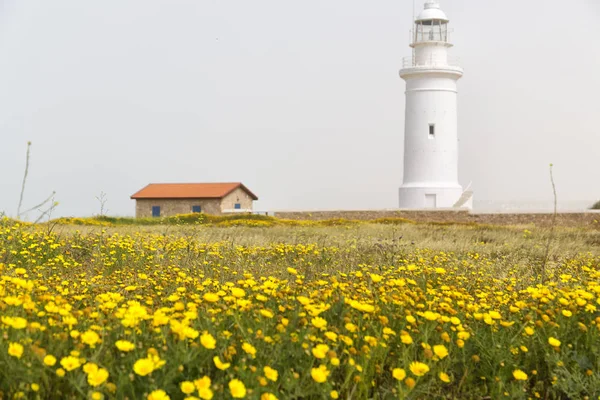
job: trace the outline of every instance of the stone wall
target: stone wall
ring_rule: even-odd
[[[192,212],[192,206],[200,206],[202,212],[209,214],[221,214],[221,203],[220,199],[136,199],[136,217],[141,218],[152,217],[152,206],[161,206],[161,217],[171,216],[179,214],[188,214]]]
[[[253,210],[253,200],[251,196],[244,190],[240,188],[237,188],[229,194],[222,199],[221,204],[221,211],[228,210],[233,210],[236,203],[240,203],[241,209],[248,210]]]
[[[418,222],[444,222],[473,223],[499,225],[522,225],[551,226],[553,214],[549,213],[508,213],[482,214],[472,213],[468,211],[436,210],[421,211],[417,210],[365,210],[363,211],[318,211],[274,212],[277,218],[297,220],[316,220],[335,219],[372,220],[382,218],[403,218]],[[580,213],[558,213],[557,218],[557,226],[574,227],[590,226],[600,228],[600,212],[582,212]]]
[[[203,213],[218,215],[222,214],[224,210],[233,210],[236,203],[240,203],[241,209],[248,210],[252,210],[253,206],[253,199],[244,189],[237,188],[222,199],[136,199],[136,217],[141,218],[152,217],[152,206],[161,206],[161,217],[171,216],[179,214],[188,214],[192,212],[192,206],[200,206]]]

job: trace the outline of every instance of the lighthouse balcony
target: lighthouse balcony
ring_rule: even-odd
[[[402,68],[404,69],[411,68],[420,67],[449,68],[447,67],[455,68],[459,68],[459,58],[445,55],[428,54],[430,55],[416,56],[418,57],[412,56],[404,57],[402,61]]]

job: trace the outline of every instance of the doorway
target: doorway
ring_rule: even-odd
[[[436,194],[425,194],[425,204],[426,208],[435,208],[437,207],[437,203]]]

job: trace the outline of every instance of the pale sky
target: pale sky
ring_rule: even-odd
[[[90,216],[100,211],[96,196],[105,191],[110,215],[134,215],[134,202],[128,197],[149,182],[241,181],[258,195],[257,210],[396,208],[402,176],[404,112],[404,83],[397,74],[403,57],[412,54],[408,45],[412,11],[412,0],[0,0],[0,210],[15,216],[25,161],[26,141],[34,142],[24,207],[33,206],[54,190],[60,204],[54,215]],[[600,200],[600,0],[502,0],[440,0],[454,30],[452,52],[466,72],[459,82],[459,177],[464,186],[472,182],[476,206],[487,201],[552,201],[548,164],[554,163],[559,202]],[[416,0],[419,11],[424,0]]]

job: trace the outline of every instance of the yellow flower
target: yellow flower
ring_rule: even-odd
[[[205,293],[203,297],[204,300],[208,302],[213,303],[219,301],[220,298],[218,294],[214,293]]]
[[[9,345],[8,350],[8,354],[13,357],[20,358],[22,356],[24,349],[22,345],[18,343],[11,342]]]
[[[470,338],[471,334],[469,332],[465,331],[460,331],[462,332],[458,332],[457,337],[462,340],[468,340]]]
[[[383,332],[384,335],[396,335],[396,332],[390,328],[388,327],[384,327]]]
[[[228,386],[232,397],[235,398],[244,398],[246,395],[246,389],[245,385],[241,381],[237,379],[234,379],[229,382]]]
[[[397,380],[400,381],[406,378],[406,373],[404,369],[398,368],[394,368],[392,372],[393,377]]]
[[[517,380],[526,380],[528,379],[528,375],[526,373],[519,369],[513,371],[513,377]]]
[[[205,376],[202,378],[198,379],[193,382],[195,386],[195,388],[199,391],[203,388],[210,388],[211,384],[211,380],[210,377],[206,376]]]
[[[416,376],[420,376],[419,377],[424,375],[429,371],[429,367],[425,364],[420,362],[415,361],[410,364],[409,368],[412,373]]]
[[[117,388],[115,384],[111,382],[110,382],[106,384],[106,388],[107,388],[109,392],[114,393],[112,394],[116,393]]]
[[[353,300],[349,303],[351,307],[360,311],[368,313],[372,313],[375,309],[373,305],[365,303],[360,302],[355,300]]]
[[[530,327],[526,327],[525,329],[525,333],[530,336],[532,336],[533,335],[535,331],[534,328]]]
[[[147,400],[170,400],[170,398],[166,393],[164,390],[155,390],[148,395]]]
[[[439,318],[439,314],[429,311],[427,311],[423,313],[423,317],[428,320],[430,321],[434,321],[438,319]]]
[[[402,331],[400,335],[401,342],[405,344],[412,344],[413,342],[411,335],[404,331]]]
[[[119,341],[115,342],[115,345],[120,351],[127,352],[131,351],[135,349],[135,345],[131,342],[124,340],[117,340]]]
[[[225,370],[229,368],[230,367],[230,363],[223,363],[218,356],[213,357],[213,361],[216,367],[221,370]]]
[[[570,317],[572,316],[572,312],[569,310],[562,310],[562,315],[566,317]]]
[[[215,349],[216,347],[216,341],[214,337],[209,333],[205,331],[200,337],[200,341],[203,347],[207,349]]]
[[[321,365],[317,368],[312,368],[311,371],[311,376],[315,382],[320,383],[322,383],[326,381],[330,373],[325,365]]]
[[[88,374],[87,379],[89,385],[93,387],[96,387],[102,385],[108,378],[109,374],[107,370],[103,368],[101,368]]]
[[[19,317],[14,317],[12,320],[12,324],[10,324],[11,327],[15,329],[24,329],[26,326],[27,328],[27,321],[25,318]]]
[[[270,393],[263,393],[260,398],[260,400],[278,400],[276,396]]]
[[[91,399],[94,400],[102,400],[104,399],[104,395],[100,392],[99,392],[96,391],[91,394]]]
[[[155,366],[154,361],[148,358],[144,358],[136,361],[134,365],[133,369],[136,374],[140,376],[145,376],[153,372]]]
[[[43,360],[43,363],[47,366],[53,366],[56,364],[57,360],[54,356],[50,355],[46,355]]]
[[[260,313],[261,315],[268,318],[273,318],[274,314],[270,310],[262,309],[261,308]]]
[[[407,377],[405,381],[404,381],[408,388],[409,387],[411,390],[416,385],[416,381],[413,378],[409,377],[408,379]]]
[[[278,371],[269,367],[270,366],[265,366],[263,369],[266,378],[274,382],[276,382],[278,378]]]
[[[63,368],[58,368],[56,371],[56,375],[62,378],[63,377],[64,377],[66,372],[65,371]]]
[[[438,376],[439,376],[439,378],[442,382],[449,383],[451,381],[449,375],[443,372],[440,372]]]
[[[245,295],[246,294],[244,290],[240,288],[235,287],[231,289],[231,293],[234,297],[239,298],[243,298]]]
[[[376,338],[372,336],[366,335],[364,338],[365,342],[367,342],[371,347],[375,347],[377,344],[377,340]]]
[[[98,367],[97,364],[91,362],[87,362],[83,367],[84,372],[87,374],[98,371]]]
[[[68,357],[63,357],[60,362],[61,366],[67,371],[71,371],[80,367],[81,365],[80,360],[78,357],[70,356],[66,356]]]
[[[320,317],[316,317],[311,320],[311,324],[315,327],[319,329],[324,328],[327,326],[327,321],[324,319]]]
[[[196,388],[193,382],[187,381],[183,381],[185,382],[181,382],[180,386],[181,390],[184,394],[189,394],[193,393],[196,389]]]
[[[330,392],[330,397],[333,399],[338,399],[339,397],[339,393],[336,391],[334,390]]]
[[[305,306],[311,303],[311,300],[308,298],[304,296],[297,296],[296,299],[299,302],[303,305],[305,305]]]
[[[561,344],[561,342],[557,339],[553,337],[549,337],[548,342],[551,346],[555,347],[559,347]]]
[[[328,346],[323,344],[318,345],[312,349],[312,353],[315,358],[322,359],[326,357],[328,350],[329,352],[329,348]]]
[[[489,312],[489,316],[493,319],[497,320],[502,319],[502,315],[498,312],[493,310]]]
[[[433,350],[436,356],[437,356],[441,359],[446,358],[444,357],[448,356],[448,352],[447,348],[443,345],[435,345],[434,347],[433,345]]]
[[[39,391],[39,384],[33,383],[32,382],[31,387],[32,391],[36,392]]]
[[[248,354],[249,354],[254,357],[256,353],[256,348],[249,343],[245,342],[242,345],[242,349]]]
[[[298,273],[297,270],[291,267],[288,267],[287,270],[288,273],[296,275]]]
[[[198,390],[198,393],[201,399],[206,400],[211,400],[213,397],[213,393],[211,389],[209,388],[202,388]]]
[[[92,348],[94,348],[97,343],[99,342],[100,338],[98,334],[94,331],[88,330],[81,335],[81,339],[83,343],[88,345]]]

